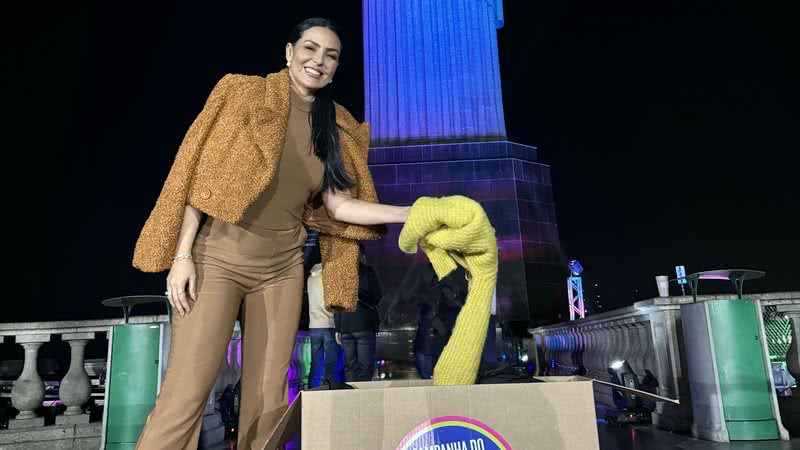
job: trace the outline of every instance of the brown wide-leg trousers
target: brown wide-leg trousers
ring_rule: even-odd
[[[237,229],[226,237],[232,246],[210,247],[202,237],[195,243],[194,256],[198,279],[197,300],[190,313],[182,318],[173,314],[171,346],[166,372],[155,406],[148,417],[136,447],[137,450],[197,450],[203,409],[216,379],[231,338],[239,307],[243,305],[243,344],[241,396],[238,439],[238,450],[262,449],[287,407],[287,379],[301,311],[303,272],[301,249],[306,233],[301,227],[297,230],[278,231],[265,243],[262,236],[253,236],[243,229]],[[255,253],[246,245],[234,246],[255,238],[259,240],[259,250]],[[240,253],[245,248],[250,254]]]

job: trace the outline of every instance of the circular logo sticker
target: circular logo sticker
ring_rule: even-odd
[[[416,427],[404,437],[398,446],[396,450],[511,450],[511,446],[507,442],[500,434],[482,422],[467,417],[457,416],[445,416],[429,420]]]

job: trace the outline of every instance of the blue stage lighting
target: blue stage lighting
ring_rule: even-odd
[[[571,260],[568,264],[568,266],[571,272],[572,276],[580,276],[583,270],[583,268],[581,264],[576,260]]]

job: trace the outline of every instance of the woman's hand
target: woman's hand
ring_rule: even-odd
[[[167,295],[170,303],[174,310],[182,317],[189,313],[197,297],[196,292],[196,271],[195,266],[192,260],[187,258],[175,260],[167,277]]]
[[[196,289],[196,273],[195,266],[191,258],[191,249],[203,216],[201,211],[189,205],[185,205],[183,220],[176,250],[176,256],[173,260],[173,264],[167,277],[167,290],[166,294],[173,309],[183,317],[191,311],[191,305],[197,300]]]

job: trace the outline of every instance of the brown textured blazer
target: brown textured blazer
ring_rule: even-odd
[[[175,252],[186,203],[211,216],[229,223],[238,223],[246,210],[268,186],[276,172],[283,147],[289,112],[289,73],[285,70],[265,77],[227,74],[214,87],[203,109],[186,134],[155,206],[141,232],[134,251],[133,265],[143,271],[156,272],[170,269]],[[335,221],[330,218],[322,204],[318,203],[307,209],[303,222],[320,233],[320,246],[323,268],[323,282],[326,306],[334,310],[353,311],[357,304],[358,274],[358,249],[356,240],[379,238],[385,231],[385,226],[360,226]],[[344,167],[355,182],[353,198],[376,203],[377,198],[367,163],[369,140],[369,125],[357,122],[346,109],[336,104],[336,114]]]

